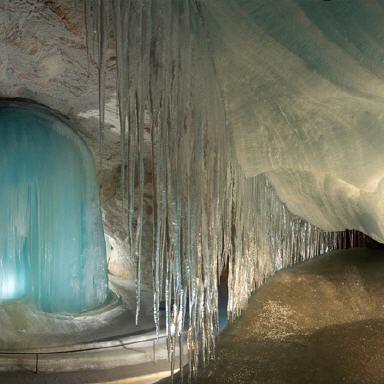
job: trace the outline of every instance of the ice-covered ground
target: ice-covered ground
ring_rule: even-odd
[[[37,311],[31,304],[22,301],[0,305],[0,351],[37,349],[47,347],[59,347],[119,337],[125,337],[134,333],[154,329],[152,310],[152,291],[143,288],[143,302],[142,315],[139,326],[135,326],[135,312],[136,308],[135,297],[135,283],[110,276],[110,286],[115,293],[113,298],[109,304],[97,310],[76,316],[68,316],[49,314]]]
[[[347,383],[383,383],[384,379],[383,337],[384,323],[384,290],[383,286],[384,268],[383,250],[353,249],[333,252],[300,265],[278,273],[254,294],[244,315],[220,335],[217,348],[217,359],[198,375],[196,382],[200,384],[218,383],[229,384],[239,384],[260,383],[264,384]]]

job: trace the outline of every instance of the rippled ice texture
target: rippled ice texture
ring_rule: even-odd
[[[79,312],[99,306],[107,299],[108,291],[105,244],[98,198],[98,192],[93,158],[83,142],[64,122],[41,108],[16,104],[2,103],[0,109],[0,300],[5,301],[29,297],[41,310],[48,312]]]

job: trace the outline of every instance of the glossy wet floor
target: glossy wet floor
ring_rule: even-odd
[[[336,384],[340,383],[357,384],[384,384],[384,252],[380,250],[355,249],[335,252],[279,273],[272,278],[251,298],[248,308],[240,319],[223,332],[218,341],[217,359],[198,375],[195,383],[246,384]]]

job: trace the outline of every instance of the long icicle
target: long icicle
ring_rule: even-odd
[[[107,67],[106,69],[107,57],[107,47],[110,21],[109,6],[109,1],[97,0],[97,19],[99,22],[97,30],[98,48],[98,61],[99,95],[99,135],[100,167],[101,171],[103,167],[103,155],[104,141],[105,107],[105,91],[106,75]]]
[[[137,304],[136,321],[139,321],[140,303],[142,241],[152,242],[153,308],[156,331],[160,331],[160,303],[165,300],[169,355],[174,369],[178,348],[180,367],[183,363],[183,342],[187,345],[190,378],[194,376],[198,367],[214,357],[215,339],[218,333],[219,283],[224,271],[228,276],[228,317],[232,320],[239,316],[252,292],[276,271],[333,249],[361,245],[364,239],[352,232],[326,233],[292,214],[280,201],[266,175],[246,178],[236,159],[231,132],[226,123],[224,104],[217,81],[204,19],[204,2],[197,0],[85,0],[88,46],[99,65],[101,153],[104,121],[107,52],[109,31],[114,35],[117,66],[116,94],[118,98],[121,140],[121,168],[122,197],[126,205],[128,250],[136,265]],[[145,181],[144,157],[146,149],[145,136],[146,124],[150,124],[153,224],[153,239],[143,239],[143,226],[145,218],[144,193],[148,193]]]

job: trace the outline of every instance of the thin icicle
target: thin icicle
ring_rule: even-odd
[[[326,233],[290,213],[285,205],[281,203],[265,175],[249,178],[245,177],[236,159],[231,133],[226,123],[224,105],[217,82],[203,16],[204,2],[197,0],[85,0],[88,48],[98,59],[100,74],[100,143],[102,151],[102,128],[104,124],[105,81],[108,35],[111,28],[116,43],[117,79],[116,87],[119,109],[121,140],[121,172],[122,196],[127,213],[126,225],[129,253],[136,263],[137,283],[137,306],[136,321],[139,321],[140,301],[142,241],[152,242],[153,302],[154,321],[158,333],[160,328],[160,303],[165,300],[169,355],[174,373],[176,350],[181,354],[179,364],[183,363],[183,342],[187,343],[190,377],[194,376],[198,367],[214,357],[215,339],[218,332],[218,287],[223,270],[228,270],[228,317],[233,321],[246,306],[250,294],[277,270],[301,262],[332,249],[362,245],[363,238],[357,234]],[[143,239],[143,226],[145,219],[144,194],[146,185],[144,163],[145,114],[149,114],[152,156],[153,239]]]
[[[97,60],[98,67],[99,89],[99,140],[100,162],[100,169],[102,169],[103,158],[104,138],[105,110],[105,89],[107,65],[107,47],[110,21],[109,6],[109,1],[97,0],[95,5],[97,6],[97,15],[98,25],[96,36],[97,34],[98,46],[98,62]]]

